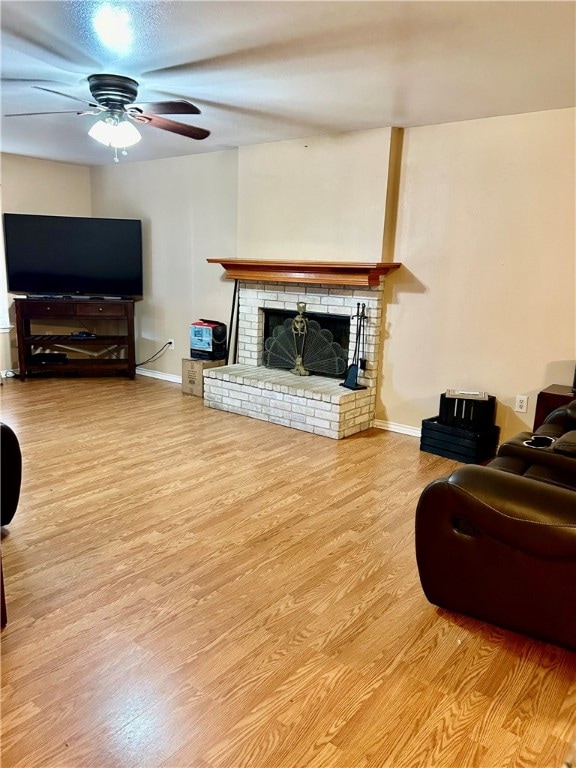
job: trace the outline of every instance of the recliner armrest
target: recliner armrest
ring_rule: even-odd
[[[576,491],[551,485],[490,467],[468,465],[458,469],[448,477],[429,484],[421,494],[416,513],[416,557],[421,584],[427,599],[435,605],[576,651]]]
[[[549,447],[533,447],[524,445],[524,441],[528,440],[532,437],[532,433],[528,432],[523,432],[516,435],[512,438],[501,444],[498,450],[498,456],[511,456],[520,457],[530,464],[546,466],[568,473],[573,473],[576,477],[576,457],[554,451],[553,446]]]
[[[576,399],[569,403],[554,410],[546,417],[542,425],[539,429],[541,429],[547,425],[556,425],[562,427],[562,433],[574,430],[576,429]]]
[[[536,557],[555,560],[576,560],[576,495],[574,491],[550,485],[488,467],[468,465],[455,470],[449,477],[434,481],[422,493],[416,510],[417,528],[421,534],[429,525],[437,526],[441,519],[449,523],[457,536],[486,536]]]

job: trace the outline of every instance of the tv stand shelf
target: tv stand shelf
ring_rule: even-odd
[[[74,373],[80,375],[101,375],[116,373],[128,375],[130,379],[135,379],[134,300],[121,300],[65,299],[55,298],[51,299],[15,299],[19,371],[21,381],[36,373]],[[57,347],[59,353],[81,354],[83,349],[92,354],[97,347],[101,349],[97,356],[69,357],[64,361],[35,357],[34,347],[45,348]],[[62,333],[61,327],[56,333],[40,332],[32,329],[33,324],[45,325],[57,320],[58,326],[71,326],[70,333]],[[118,333],[110,333],[109,328],[101,329],[104,323],[116,325],[119,329]],[[90,337],[80,337],[73,334],[85,330],[94,334]],[[98,333],[99,325],[102,332]]]
[[[126,345],[128,342],[128,336],[110,335],[102,335],[91,337],[79,337],[69,334],[34,334],[24,338],[25,344],[29,344],[37,346],[46,346],[50,344],[69,345],[79,346],[88,345]]]

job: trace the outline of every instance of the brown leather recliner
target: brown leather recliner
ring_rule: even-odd
[[[576,456],[574,452],[576,432],[576,400],[568,406],[554,411],[535,434],[555,437],[555,443],[542,449],[523,444],[532,437],[532,433],[522,433],[501,446],[495,459],[487,466],[468,465],[428,485],[421,494],[416,513],[416,554],[421,583],[428,600],[434,604],[518,632],[576,650]]]

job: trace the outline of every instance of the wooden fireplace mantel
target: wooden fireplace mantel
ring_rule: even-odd
[[[246,281],[293,283],[324,284],[362,286],[378,286],[381,277],[400,267],[402,263],[362,262],[330,262],[255,260],[226,259],[208,258],[207,262],[220,264],[226,271],[225,278]]]

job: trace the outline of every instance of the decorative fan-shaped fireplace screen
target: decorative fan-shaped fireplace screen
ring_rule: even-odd
[[[347,351],[334,338],[333,332],[325,328],[316,320],[304,316],[305,305],[298,305],[299,314],[286,318],[282,323],[273,328],[272,334],[265,339],[263,358],[264,365],[273,368],[287,369],[298,375],[307,375],[311,373],[333,377],[343,377],[348,366]]]

